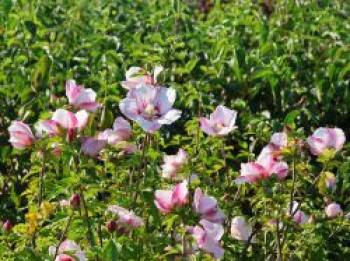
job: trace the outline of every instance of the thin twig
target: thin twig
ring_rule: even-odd
[[[147,133],[143,141],[141,158],[140,159],[139,170],[139,174],[137,178],[136,179],[136,187],[134,195],[133,202],[131,205],[131,208],[134,208],[137,201],[138,196],[139,192],[139,188],[141,177],[143,177],[143,181],[145,182],[146,178],[146,170],[144,165],[148,165],[147,164],[147,163],[145,164],[145,155],[147,144],[148,135]]]
[[[74,211],[72,211],[71,215],[69,217],[65,228],[60,238],[59,244],[57,245],[54,256],[53,257],[52,261],[56,261],[55,260],[58,254],[59,248],[64,240],[64,238],[65,238],[68,231],[69,226],[71,222],[72,218],[74,214]]]
[[[229,192],[231,187],[232,181],[230,174],[228,170],[227,163],[227,158],[225,150],[225,143],[223,139],[222,141],[221,152],[224,162],[224,172],[226,172],[227,178],[227,191]]]
[[[247,251],[249,246],[251,243],[251,241],[256,233],[258,232],[258,229],[256,229],[253,231],[252,232],[248,238],[248,239],[242,252],[242,260],[246,260]]]
[[[280,219],[277,219],[276,222],[276,233],[277,249],[277,261],[283,260],[282,259],[282,250],[281,239],[281,235],[279,225],[280,227],[279,223],[280,225]]]
[[[289,213],[291,216],[293,209],[294,196],[295,190],[296,174],[296,148],[294,148],[293,155],[293,163],[292,178],[292,187],[290,195],[290,204]]]
[[[38,208],[40,208],[42,201],[43,189],[43,185],[45,170],[45,153],[46,155],[45,151],[42,151],[43,155],[42,164],[42,168],[40,174],[39,187],[38,204]]]
[[[91,246],[94,247],[95,245],[95,243],[91,226],[89,219],[88,211],[86,203],[83,192],[83,188],[81,186],[80,190],[80,194],[82,203],[84,210],[84,218],[86,225],[88,229],[88,238]]]

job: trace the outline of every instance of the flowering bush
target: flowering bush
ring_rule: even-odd
[[[26,40],[38,62],[31,75],[31,83],[21,92],[17,89],[0,93],[6,94],[4,114],[1,119],[4,126],[1,175],[2,196],[1,205],[2,231],[0,235],[0,260],[50,260],[54,261],[117,260],[300,260],[345,260],[349,258],[350,175],[349,146],[346,142],[348,126],[345,121],[324,116],[331,111],[336,115],[349,116],[348,109],[341,110],[349,94],[345,92],[343,97],[335,98],[341,108],[321,108],[315,116],[316,101],[313,93],[298,87],[299,81],[308,82],[300,75],[299,68],[285,66],[278,72],[264,62],[257,67],[252,53],[241,60],[241,41],[251,48],[257,41],[242,33],[241,39],[217,27],[216,18],[225,26],[230,22],[238,30],[254,16],[255,5],[249,2],[247,12],[248,20],[244,20],[228,3],[201,1],[195,4],[178,2],[170,9],[166,4],[153,2],[145,8],[139,0],[134,3],[101,1],[99,12],[90,6],[89,1],[79,1],[71,6],[56,5],[47,0],[35,10],[38,19],[44,10],[53,17],[47,20],[25,20],[24,26],[31,36]],[[264,19],[265,29],[258,23],[260,30],[273,30],[277,18],[290,19],[282,14],[273,16],[273,7],[300,15],[314,4],[290,7],[263,1],[260,17]],[[67,40],[59,32],[60,25],[51,24],[57,31],[45,31],[44,26],[65,17],[67,33],[74,42],[79,35],[84,38],[80,50],[54,46]],[[17,27],[16,15],[32,8],[32,4],[5,0],[6,28]],[[198,35],[192,39],[186,35],[187,30],[199,34],[191,27],[212,29],[221,44],[216,45]],[[144,18],[145,24],[135,25],[134,19],[141,17],[149,10],[156,11],[160,5],[163,9],[158,15],[164,19],[169,10],[175,13],[162,24],[155,18]],[[144,40],[156,43],[153,47],[142,45],[141,34],[133,35],[134,43],[130,42],[131,32],[160,26],[169,40],[166,44],[157,30],[144,31]],[[268,32],[260,32],[261,54],[267,53],[275,44],[266,39]],[[331,82],[342,87],[347,71],[331,71],[340,82]],[[295,106],[285,105],[287,94],[301,99]],[[8,82],[26,85],[26,81],[11,73]],[[81,30],[92,30],[102,38],[88,39]],[[47,38],[49,42],[37,50],[33,43]],[[172,42],[170,33],[163,27],[170,26],[179,42]],[[110,27],[106,23],[115,15],[120,23]],[[113,39],[116,27],[127,34]],[[75,20],[77,12],[87,24],[77,24]],[[277,53],[273,61],[278,63],[287,58]],[[60,52],[67,52],[67,61],[59,60]],[[9,40],[9,49],[13,48],[9,30],[4,37]],[[206,45],[215,45],[215,50],[208,55]],[[223,41],[230,41],[233,36],[238,49]],[[204,46],[197,50],[197,39],[203,40]],[[93,60],[80,62],[84,53]],[[321,11],[311,10],[310,15],[323,15]],[[9,70],[4,60],[1,68]],[[248,67],[258,71],[248,74]],[[308,77],[313,68],[304,71]],[[339,10],[339,2],[331,10]],[[271,105],[266,99],[272,94]],[[94,46],[101,47],[104,51],[97,51]],[[246,92],[254,84],[256,89]],[[233,70],[225,73],[227,66]],[[245,7],[236,3],[235,8]],[[337,56],[343,55],[339,48]]]

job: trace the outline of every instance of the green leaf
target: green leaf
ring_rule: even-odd
[[[5,14],[8,14],[10,11],[12,7],[12,0],[4,0],[2,1],[3,3],[3,9],[4,7]]]
[[[110,240],[105,247],[103,252],[104,252],[105,259],[109,261],[117,261],[118,259],[118,249],[116,244],[114,240]]]
[[[295,120],[300,113],[300,110],[294,110],[290,112],[289,112],[285,118],[284,121],[285,124],[290,126],[290,127],[294,129],[295,127]]]
[[[37,31],[37,27],[35,23],[31,21],[26,21],[24,22],[26,29],[33,35],[31,36],[35,36],[35,35]]]

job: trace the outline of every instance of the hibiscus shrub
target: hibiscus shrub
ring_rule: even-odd
[[[0,89],[1,163],[0,173],[2,230],[0,234],[0,260],[51,260],[55,261],[92,260],[106,261],[126,260],[350,260],[350,205],[350,150],[346,141],[350,128],[348,120],[350,108],[348,30],[349,5],[344,1],[290,1],[148,1],[86,1],[20,1],[3,0],[1,21],[0,82],[4,87]]]

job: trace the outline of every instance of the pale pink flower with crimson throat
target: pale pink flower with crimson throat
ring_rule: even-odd
[[[80,248],[77,243],[71,240],[64,240],[60,245],[57,252],[58,254],[55,259],[55,261],[87,261],[87,259],[84,253]],[[57,246],[51,246],[49,249],[49,254],[51,255],[55,255]]]
[[[187,160],[187,156],[188,156],[185,150],[180,148],[177,154],[175,155],[165,155],[163,158],[163,165],[161,166],[162,170],[162,177],[165,178],[173,179],[177,177],[178,172]]]
[[[188,184],[187,180],[185,180],[175,186],[172,190],[156,190],[155,193],[155,198],[154,202],[159,211],[163,213],[163,214],[167,214],[171,212],[176,207],[182,206],[186,204],[188,201],[189,195]]]
[[[327,149],[332,149],[339,150],[343,147],[346,140],[345,134],[344,134],[343,130],[342,130],[338,128],[318,128],[308,139],[307,137],[307,142],[313,155],[320,155]]]
[[[121,85],[125,88],[130,90],[131,89],[136,87],[140,84],[143,83],[151,85],[153,85],[157,83],[157,79],[158,75],[162,72],[164,68],[160,66],[156,66],[154,69],[153,75],[145,70],[144,68],[140,67],[130,67],[126,72],[126,80],[121,82]]]
[[[325,212],[327,216],[328,217],[330,218],[334,218],[343,214],[343,212],[340,205],[336,203],[332,203],[326,206],[328,207],[325,208]]]
[[[176,97],[176,93],[174,89],[162,87],[156,87],[145,84],[140,84],[140,86],[131,90],[127,98],[121,100],[119,106],[121,111],[125,116],[139,124],[143,130],[149,133],[156,131],[164,124],[169,125],[181,117],[181,111],[172,108]]]
[[[192,234],[195,239],[197,244],[199,248],[212,255],[215,259],[221,258],[224,254],[224,250],[220,244],[220,240],[224,233],[224,230],[222,225],[217,223],[214,223],[204,219],[203,218],[200,222],[201,226],[196,226],[191,229]]]
[[[228,135],[231,131],[235,129],[235,124],[237,116],[237,112],[234,110],[229,109],[224,106],[220,105],[215,110],[210,116],[208,120],[208,118],[201,117],[200,120],[201,128],[203,132],[209,135],[216,136],[224,136]]]
[[[9,142],[11,143],[14,148],[20,149],[24,149],[29,147],[32,146],[35,140],[35,137],[32,132],[28,125],[20,121],[12,121],[11,124],[8,129],[10,136]]]
[[[86,89],[81,85],[77,85],[75,81],[73,80],[68,80],[66,83],[66,95],[70,104],[74,106],[77,109],[82,110],[82,109],[86,110],[90,112],[96,112],[96,111],[100,106],[100,104],[96,102],[96,92],[89,88],[90,89]]]
[[[203,218],[215,223],[221,223],[224,221],[225,217],[224,213],[222,211],[218,206],[217,200],[213,197],[212,196],[204,195],[203,194],[200,188],[196,188],[194,196],[193,206],[196,212],[200,214],[202,219]]]
[[[255,236],[252,235],[252,228],[246,221],[244,217],[240,216],[237,216],[233,218],[231,222],[231,236],[236,239],[242,241],[246,241],[251,240],[249,241],[253,243],[256,242]]]
[[[269,178],[272,174],[276,174],[279,179],[283,179],[287,176],[288,172],[288,166],[286,162],[276,161],[272,155],[266,154],[261,154],[258,158],[256,162],[242,163],[241,166],[240,176],[235,180],[236,184],[248,183],[252,183],[260,181],[261,179],[265,179]]]

